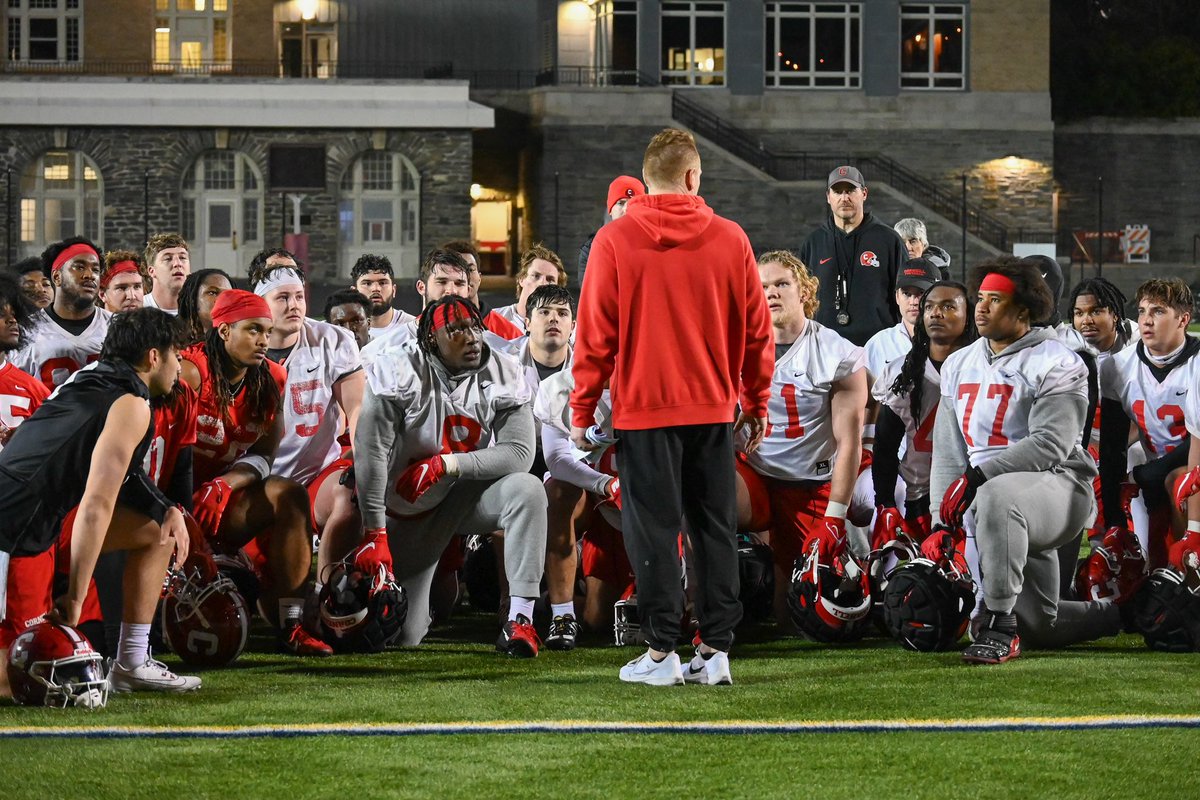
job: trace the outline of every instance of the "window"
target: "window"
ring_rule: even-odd
[[[7,59],[10,63],[35,62],[40,65],[51,64],[78,64],[82,57],[81,31],[82,9],[79,0],[8,0],[7,25]]]
[[[664,1],[662,5],[661,28],[661,71],[663,84],[702,85],[723,85],[725,81],[725,2],[674,2]]]
[[[966,15],[964,5],[951,5],[903,4],[901,8],[901,34],[900,51],[902,88],[965,89],[965,57]]]
[[[155,22],[152,43],[152,52],[155,70],[205,74],[215,70],[229,70],[232,49],[231,0],[155,0]]]
[[[19,212],[20,239],[23,256],[36,255],[52,242],[79,234],[97,242],[101,237],[103,191],[98,169],[93,161],[80,151],[47,151],[30,165],[21,176]]]
[[[637,0],[611,0],[601,5],[597,18],[598,25],[596,65],[599,69],[599,83],[613,85],[638,85],[637,44]]]
[[[386,255],[391,261],[398,277],[415,277],[418,273],[421,255],[419,245],[420,175],[410,161],[400,154],[386,151],[371,151],[360,157],[345,173],[339,185],[339,220],[341,267],[342,274],[348,274],[349,267],[364,252]]]
[[[765,7],[765,65],[766,87],[815,87],[856,88],[861,85],[861,3],[767,3]]]
[[[262,241],[264,197],[260,173],[253,161],[244,153],[231,150],[213,150],[201,154],[184,174],[181,187],[179,231],[191,245],[193,263],[218,267],[236,276],[244,275],[251,255],[263,247]]]

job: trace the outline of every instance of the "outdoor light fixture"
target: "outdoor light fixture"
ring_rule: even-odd
[[[471,184],[469,192],[472,199],[477,200],[482,196],[483,192],[482,186],[477,183]]]
[[[311,21],[316,18],[318,10],[318,0],[297,0],[301,18],[306,21]]]

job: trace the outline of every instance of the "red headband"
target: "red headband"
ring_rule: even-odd
[[[988,273],[980,284],[979,291],[985,291],[1001,293],[1012,295],[1016,293],[1016,285],[1011,279],[1003,275],[996,273]]]
[[[77,243],[66,248],[57,256],[52,265],[52,273],[58,272],[62,266],[77,256],[89,253],[95,254],[99,259],[99,253],[93,246],[83,243]]]
[[[261,318],[272,319],[271,309],[265,300],[252,292],[235,289],[230,289],[223,292],[219,295],[212,309],[212,324],[214,328],[223,323],[231,324],[248,319]]]
[[[139,274],[139,270],[135,262],[131,260],[125,260],[116,263],[106,271],[100,280],[99,285],[100,290],[106,290],[112,279],[119,275],[129,273]]]
[[[452,323],[464,319],[470,318],[469,312],[464,309],[463,303],[457,302],[451,302],[440,306],[434,310],[434,314],[431,322],[431,332],[434,333]]]

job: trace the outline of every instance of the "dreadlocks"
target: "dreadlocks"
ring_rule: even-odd
[[[1117,348],[1122,349],[1132,337],[1132,330],[1130,321],[1124,313],[1128,300],[1117,286],[1103,277],[1086,278],[1073,288],[1069,300],[1069,308],[1073,309],[1076,301],[1080,296],[1089,295],[1094,297],[1098,306],[1109,310],[1116,320]]]
[[[213,275],[222,275],[232,284],[230,276],[222,270],[214,268],[205,268],[192,273],[187,278],[180,292],[178,300],[178,318],[184,321],[187,327],[189,343],[197,343],[202,341],[206,338],[209,328],[199,316],[199,295],[206,280]]]
[[[455,319],[469,318],[481,331],[485,327],[479,310],[465,298],[452,295],[447,295],[427,306],[419,318],[417,336],[418,347],[428,356],[440,358],[435,336],[435,321],[440,322],[438,328]]]
[[[218,327],[213,327],[208,332],[203,343],[203,349],[208,361],[214,396],[223,421],[230,422],[227,412],[237,393],[245,391],[248,401],[248,410],[254,419],[266,419],[274,415],[280,404],[280,392],[272,377],[266,361],[248,368],[240,385],[235,387],[226,375],[226,370],[233,371],[234,365],[227,352]]]
[[[938,281],[925,291],[921,300],[922,312],[915,323],[911,349],[906,356],[900,371],[890,390],[898,396],[909,394],[911,412],[914,420],[920,421],[924,386],[924,373],[930,350],[930,339],[924,324],[924,308],[931,292],[936,288],[945,287],[954,289],[962,294],[966,303],[965,325],[964,330],[958,341],[963,347],[979,338],[971,307],[970,296],[965,286],[957,281]]]

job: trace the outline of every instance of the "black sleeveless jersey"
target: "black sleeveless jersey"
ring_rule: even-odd
[[[81,501],[89,477],[92,454],[112,405],[123,396],[131,393],[149,402],[148,389],[131,367],[121,362],[99,361],[71,375],[16,431],[0,453],[0,549],[16,556],[33,555],[47,550],[57,538],[63,517]],[[140,471],[153,433],[153,419],[132,457],[125,483]]]

